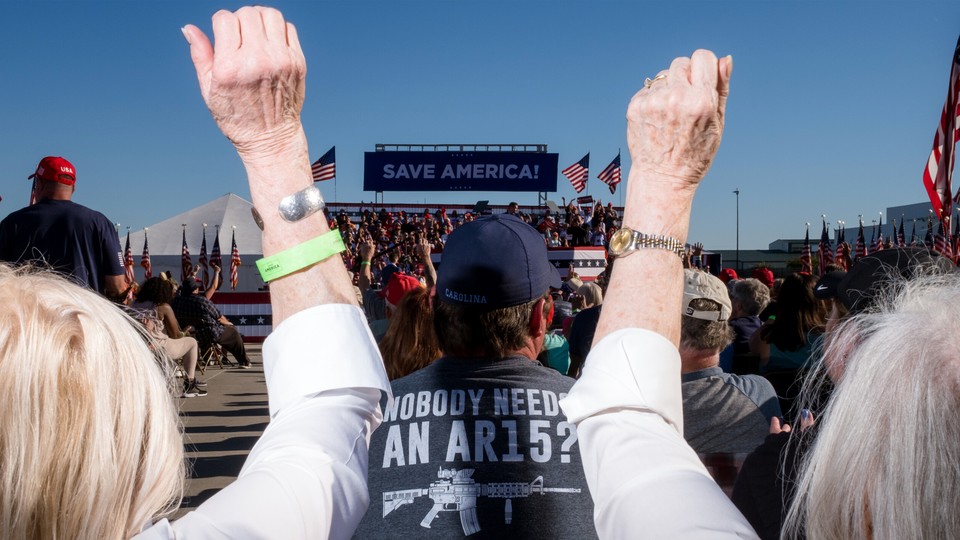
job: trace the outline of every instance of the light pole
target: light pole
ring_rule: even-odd
[[[739,197],[740,191],[737,187],[733,192],[736,197],[736,250],[735,267],[739,275],[740,270],[739,247]]]

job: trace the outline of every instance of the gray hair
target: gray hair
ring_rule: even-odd
[[[953,421],[960,409],[960,360],[955,349],[955,337],[960,319],[960,275],[928,275],[908,281],[891,282],[872,310],[844,319],[825,346],[825,357],[845,357],[845,370],[821,418],[815,444],[805,457],[795,499],[786,518],[784,537],[796,536],[803,530],[808,538],[950,538],[960,529],[960,489],[960,423]]]
[[[696,350],[705,351],[721,351],[733,341],[733,331],[726,320],[722,321],[710,321],[683,315],[681,319],[681,348],[685,347]],[[689,306],[696,310],[709,311],[718,311],[722,308],[718,302],[704,298],[692,299]]]
[[[747,279],[736,280],[731,290],[731,300],[739,303],[742,310],[749,315],[756,316],[770,303],[770,289],[760,281],[754,278],[745,278]]]

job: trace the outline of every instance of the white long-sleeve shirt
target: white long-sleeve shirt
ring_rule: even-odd
[[[595,505],[595,524],[600,538],[757,538],[756,534],[746,520],[716,484],[681,434],[683,425],[679,353],[672,343],[659,334],[644,329],[623,329],[604,337],[590,352],[581,377],[560,405],[569,421],[576,423],[586,477]]]
[[[379,352],[360,309],[349,305],[324,305],[299,312],[280,324],[265,341],[263,351],[271,421],[248,457],[237,479],[192,512],[172,523],[164,518],[135,537],[139,540],[167,539],[349,538],[368,507],[367,474],[367,454],[370,434],[382,422],[381,399],[390,397],[390,387]]]

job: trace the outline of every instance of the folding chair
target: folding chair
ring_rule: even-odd
[[[225,364],[229,365],[229,361],[225,359],[225,354],[222,348],[218,343],[201,339],[200,333],[195,330],[202,326],[202,321],[198,318],[184,316],[179,318],[182,328],[188,328],[192,327],[194,331],[192,335],[198,340],[199,351],[198,368],[202,375],[211,363],[216,363],[222,370]]]

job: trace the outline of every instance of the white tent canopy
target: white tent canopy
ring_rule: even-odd
[[[250,292],[261,290],[264,285],[255,266],[255,261],[262,257],[261,232],[254,222],[251,213],[252,203],[232,193],[227,194],[139,231],[130,231],[130,244],[134,259],[134,269],[138,281],[143,282],[143,269],[140,265],[146,231],[154,276],[163,270],[171,271],[176,278],[180,276],[183,231],[185,231],[188,249],[193,264],[198,264],[201,244],[206,230],[207,254],[209,259],[219,229],[219,240],[225,280],[229,280],[232,235],[235,231],[237,245],[241,256],[242,264],[238,271],[239,283],[236,292]],[[127,231],[120,231],[121,247],[125,246]],[[230,291],[227,283],[220,291]]]

